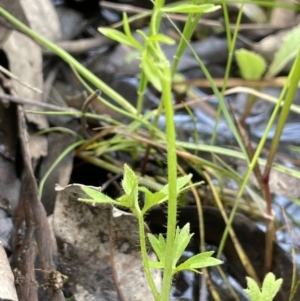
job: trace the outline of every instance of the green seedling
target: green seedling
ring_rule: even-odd
[[[150,192],[145,186],[139,186],[138,179],[134,172],[129,166],[124,165],[124,176],[121,185],[124,192],[122,196],[115,200],[106,195],[96,188],[82,186],[83,190],[90,198],[80,198],[79,201],[93,203],[108,204],[129,209],[137,217],[139,224],[139,233],[143,262],[148,281],[152,291],[157,300],[161,298],[158,293],[159,289],[155,287],[150,268],[164,269],[166,262],[166,257],[171,263],[171,279],[177,273],[183,270],[188,270],[199,273],[198,269],[210,266],[218,265],[222,263],[220,260],[212,257],[213,252],[207,252],[195,255],[184,262],[178,265],[178,262],[191,239],[190,228],[188,223],[181,229],[177,228],[175,235],[173,247],[173,257],[171,258],[166,256],[167,243],[164,237],[160,234],[157,239],[153,234],[148,234],[148,238],[153,249],[156,252],[158,261],[150,261],[147,256],[146,245],[146,237],[144,229],[144,214],[154,206],[161,204],[169,200],[169,185],[166,185],[158,191],[154,193]],[[191,179],[192,175],[187,175],[182,177],[177,178],[176,185],[176,193],[177,195],[188,188],[187,185]],[[141,208],[138,198],[139,190],[145,194],[144,204]],[[163,286],[162,291],[165,290]]]

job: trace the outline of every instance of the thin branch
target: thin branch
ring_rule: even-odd
[[[22,105],[31,105],[38,106],[45,109],[57,111],[77,112],[80,113],[80,111],[72,108],[54,105],[30,99],[14,96],[7,94],[0,94],[0,98]]]
[[[101,91],[97,89],[97,90],[88,97],[83,104],[82,109],[81,127],[81,129],[84,136],[86,132],[86,118],[85,114],[88,108],[89,104],[90,104],[97,98],[101,95]]]
[[[0,64],[0,71],[11,78],[12,79],[18,82],[24,86],[30,89],[39,94],[43,93],[42,92],[41,90],[37,88],[32,86],[29,84],[25,82],[24,82],[15,75],[6,69],[2,66]]]
[[[66,51],[72,54],[76,55],[84,53],[93,49],[98,48],[104,46],[109,46],[114,44],[116,43],[112,40],[107,38],[99,34],[100,35],[94,38],[89,38],[77,40],[71,40],[61,41],[57,42],[57,45]],[[47,49],[42,49],[43,54],[48,55],[54,55],[54,54],[51,50]]]

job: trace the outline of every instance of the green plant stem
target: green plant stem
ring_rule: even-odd
[[[159,31],[161,23],[161,14],[159,11],[164,5],[164,0],[159,0],[155,2],[154,7],[154,12],[153,17],[151,20],[151,25],[149,29],[149,34],[152,35],[156,34]],[[141,74],[141,78],[138,93],[138,110],[141,109],[143,101],[144,93],[147,83],[148,82],[144,72],[142,70]],[[142,164],[142,174],[146,173],[145,172],[148,159],[150,153],[151,147],[149,144],[146,149]],[[157,127],[158,121],[163,108],[163,102],[160,102],[160,103],[156,112],[153,124],[154,127]],[[151,130],[149,134],[149,139],[153,140],[155,133],[155,132]]]
[[[33,39],[48,48],[61,58],[72,66],[85,78],[92,84],[113,99],[126,110],[132,114],[136,114],[136,109],[124,98],[107,85],[96,76],[92,73],[69,54],[61,48],[56,45],[47,39],[39,35],[6,11],[2,8],[0,8],[0,15],[2,16],[14,25],[20,30]]]
[[[226,33],[228,45],[228,58],[225,71],[224,80],[221,92],[221,96],[222,100],[224,97],[224,93],[226,89],[227,85],[227,83],[230,73],[232,63],[233,55],[238,34],[239,27],[243,13],[244,0],[241,3],[241,7],[240,7],[236,23],[236,26],[233,35],[231,39],[230,25],[226,1],[222,0],[222,4],[223,8],[225,23]],[[214,128],[214,130],[211,141],[212,146],[215,143],[217,130],[216,131],[219,120],[221,116],[221,112],[223,112],[224,116],[226,117],[225,111],[222,107],[222,103],[221,101],[217,111],[216,122]],[[228,123],[228,118],[226,118],[226,119]],[[239,146],[241,147],[241,145],[239,142]]]
[[[228,11],[227,6],[227,1],[225,0],[221,0],[223,11],[224,18],[225,24],[225,28],[227,41],[228,45],[228,49],[230,48],[232,44],[231,39],[231,35],[230,26],[229,28],[230,23]]]
[[[290,108],[293,102],[300,78],[300,51],[298,51],[298,54],[295,60],[293,68],[291,72],[293,75],[290,81],[290,85],[287,92],[282,110],[280,115],[278,121],[274,137],[273,137],[266,166],[264,171],[263,178],[266,181],[268,181],[269,176],[272,165],[280,140],[281,135],[284,127],[286,123],[287,118],[290,111]]]
[[[152,34],[154,34],[158,33],[160,28],[162,15],[161,10],[164,6],[165,2],[165,0],[155,0],[154,3],[153,15],[151,15],[155,18],[151,19],[150,33]]]
[[[85,142],[85,140],[81,140],[72,144],[63,151],[57,158],[50,167],[42,178],[39,185],[39,198],[40,196],[41,198],[44,185],[47,179],[50,174],[59,163],[66,155],[72,151],[77,147]]]
[[[163,82],[163,93],[162,95],[165,109],[166,119],[166,125],[167,141],[168,149],[167,153],[168,173],[168,182],[169,186],[168,197],[168,218],[167,227],[166,250],[166,258],[170,259],[165,262],[163,281],[162,301],[168,301],[172,282],[172,265],[173,263],[171,259],[174,258],[174,243],[176,227],[177,209],[177,187],[176,183],[177,175],[177,166],[176,143],[176,138],[175,127],[173,119],[174,115],[172,102],[171,87],[171,74],[166,63],[165,71],[170,74],[166,74],[165,80]]]
[[[147,252],[146,241],[145,227],[143,214],[141,213],[137,216],[138,218],[139,230],[139,234],[141,253],[142,259],[146,277],[153,295],[155,300],[156,301],[160,301],[160,295],[154,282],[154,281],[150,268],[149,264],[149,260]]]
[[[68,128],[57,126],[55,127],[50,127],[39,131],[34,134],[37,135],[42,135],[47,134],[53,132],[60,132],[69,134],[76,137],[80,140],[84,138],[81,136],[76,132]]]
[[[161,301],[169,301],[173,273],[173,265],[172,258],[174,258],[174,248],[177,213],[177,165],[176,142],[176,137],[174,121],[174,113],[172,99],[172,77],[168,62],[164,56],[160,58],[163,65],[164,77],[161,78],[162,88],[162,99],[165,110],[166,120],[166,132],[168,149],[167,152],[168,178],[168,207],[167,224],[166,251],[165,258],[171,259],[165,261],[162,288]],[[156,34],[159,28],[161,16],[160,10],[164,4],[164,0],[156,0],[154,8],[153,17],[151,21],[151,25],[152,34]],[[157,45],[158,49],[161,51],[159,46]]]
[[[240,123],[244,128],[246,119],[248,117],[254,104],[256,103],[257,98],[258,97],[252,94],[249,94],[247,98],[247,101],[243,111],[243,113],[240,119]],[[254,88],[254,89],[260,92],[261,92],[261,88],[258,87]]]
[[[229,48],[228,58],[225,71],[224,80],[221,92],[222,97],[224,97],[224,93],[227,87],[227,83],[230,73],[233,57],[237,38],[239,30],[239,28],[243,14],[244,0],[242,0],[238,15],[237,17],[236,26],[234,30],[233,37],[228,40],[228,50]],[[226,1],[225,0],[223,5],[225,20],[229,23],[224,23],[227,24],[226,28],[226,32],[228,31],[229,32],[230,30],[230,26],[229,20],[227,20],[226,16],[228,14],[226,5]],[[226,15],[225,13],[225,6],[226,8]],[[229,33],[227,38],[231,35]]]
[[[151,35],[159,31],[159,30],[161,23],[161,14],[159,11],[164,5],[164,1],[159,0],[161,1],[156,1],[154,5],[154,9],[156,12],[156,16],[155,20],[151,20],[151,25],[149,29],[149,35]],[[144,95],[145,90],[147,86],[148,81],[146,76],[143,70],[141,72],[140,81],[138,89],[137,112],[137,114],[140,114],[142,110]]]
[[[137,116],[139,116],[142,112],[144,96],[147,85],[148,82],[144,72],[141,72],[140,80],[139,82],[139,86],[137,92],[138,97],[137,102]]]

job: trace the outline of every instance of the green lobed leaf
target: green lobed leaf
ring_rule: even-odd
[[[186,270],[194,272],[198,274],[202,274],[201,273],[199,270],[195,269],[194,270],[191,266],[190,268],[190,265],[184,262],[185,263],[182,263],[174,269],[172,273],[174,274],[172,275],[174,275],[184,270]]]
[[[159,191],[160,192],[151,193],[153,192],[149,191],[146,187],[139,187],[139,190],[145,193],[145,198],[143,210],[142,211],[144,215],[149,209],[150,209],[154,206],[159,204],[167,200],[167,196],[166,194]]]
[[[261,292],[260,289],[257,284],[252,278],[248,277],[246,277],[248,289],[244,289],[245,292],[249,297],[251,301],[261,301],[260,296],[261,296]]]
[[[86,187],[87,186],[82,186],[81,189],[92,199],[79,198],[78,200],[80,201],[94,203],[105,203],[116,204],[118,203],[108,196],[104,194],[100,191],[94,188]]]
[[[286,35],[283,39],[280,49],[276,52],[273,60],[270,66],[266,75],[266,78],[271,78],[278,74],[296,55],[298,52],[300,48],[300,24],[295,27],[288,33]]]
[[[126,164],[124,164],[124,176],[122,182],[122,187],[124,190],[125,194],[128,194],[132,192],[133,187],[137,187],[138,183],[138,179],[135,174],[133,170]]]
[[[223,263],[222,261],[213,257],[211,257],[214,252],[212,251],[208,251],[210,252],[206,252],[198,254],[188,259],[177,267],[176,268],[174,272],[175,273],[179,272],[182,270],[191,270],[196,271],[196,269],[199,269],[207,267],[212,266],[218,265]]]
[[[157,205],[162,203],[163,202],[167,200],[167,195],[164,193],[159,191],[157,192],[156,192],[152,194],[150,202],[151,206]]]
[[[263,282],[262,289],[261,299],[264,300],[268,301],[272,301],[275,296],[279,290],[282,284],[282,279],[278,279],[278,280],[275,279],[275,275],[272,273],[268,273],[265,277]]]
[[[124,166],[124,174],[123,179],[121,184],[124,190],[125,194],[125,195],[118,199],[121,205],[128,207],[132,209],[137,209],[138,207],[138,179],[135,174],[133,170],[126,164]]]
[[[164,268],[164,264],[162,262],[156,261],[149,261],[149,264],[150,268],[162,269]]]
[[[119,207],[120,206],[132,209],[133,208],[131,200],[132,200],[132,195],[130,194],[125,194],[123,195],[117,199],[117,203]],[[136,213],[134,212],[133,212],[134,214]]]
[[[263,57],[258,54],[248,50],[244,49],[240,49],[236,51],[235,50],[235,54],[239,69],[243,78],[247,80],[257,80],[261,79],[262,76],[266,69],[266,63]]]
[[[180,177],[177,178],[177,192],[180,193],[181,189],[191,180],[192,176],[192,174],[188,174],[190,175],[187,175]],[[167,194],[168,194],[168,184],[164,186],[163,186],[161,190],[159,191]]]
[[[200,5],[190,4],[183,4],[179,5],[173,6],[169,6],[162,8],[162,10],[165,13],[207,13],[215,11],[221,8],[220,7],[219,5],[207,4]]]
[[[145,193],[145,203],[142,211],[144,215],[149,209],[150,209],[154,206],[162,203],[168,200],[168,185],[165,185],[160,191],[153,193],[149,191],[146,187],[139,187],[139,190]],[[180,176],[177,180],[177,186],[178,194],[182,188],[189,182],[192,176],[192,174],[181,177]]]
[[[257,284],[252,278],[246,276],[248,289],[243,290],[245,291],[245,292],[249,297],[251,301],[272,301],[275,296],[279,290],[282,284],[282,279],[277,279],[276,281],[274,273],[269,272],[265,277],[262,286],[261,290]]]
[[[174,249],[173,267],[175,270],[176,265],[178,261],[182,255],[188,244],[193,234],[190,234],[190,226],[188,222],[181,230],[179,227],[177,227],[175,236]]]
[[[166,243],[164,238],[160,233],[158,238],[151,234],[148,234],[148,238],[152,247],[156,254],[159,260],[162,264],[164,267],[165,259]]]

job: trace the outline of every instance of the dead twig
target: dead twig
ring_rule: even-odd
[[[81,128],[83,135],[84,136],[86,132],[86,118],[85,114],[88,108],[89,104],[91,104],[95,99],[101,95],[101,91],[97,89],[97,90],[88,97],[83,104],[82,109],[81,127]]]
[[[80,113],[80,111],[72,108],[54,105],[30,99],[23,98],[7,94],[0,94],[0,98],[22,105],[31,105],[38,106],[45,109],[56,111],[60,111],[75,112]]]
[[[227,82],[227,88],[231,87],[242,86],[258,88],[273,87],[283,87],[286,81],[286,78],[282,77],[278,77],[271,79],[251,80],[247,80],[240,78],[229,78]],[[175,86],[179,86],[184,85],[200,87],[211,87],[211,82],[206,79],[187,79],[189,80],[179,81],[174,81],[173,84]],[[215,83],[217,87],[222,87],[224,84],[224,79],[220,78],[214,78],[214,83]]]
[[[23,171],[19,205],[17,210],[16,227],[14,242],[16,250],[13,261],[16,268],[18,268],[27,279],[34,280],[34,268],[35,261],[42,270],[55,270],[55,266],[53,260],[53,244],[45,210],[38,197],[38,191],[36,181],[32,170],[31,159],[29,151],[24,112],[20,105],[17,109],[18,115],[18,124],[19,136],[23,161]],[[19,286],[18,294],[19,300],[38,300],[37,291],[37,287],[27,284]],[[48,300],[55,301],[64,301],[63,294],[49,287],[47,290]],[[20,237],[20,229],[24,234],[24,238]],[[38,256],[38,260],[36,260],[36,253]]]
[[[116,42],[103,36],[100,35],[95,38],[89,38],[77,40],[65,41],[61,41],[56,43],[56,45],[60,47],[66,51],[74,55],[78,55],[99,47],[105,46],[109,46],[115,44]],[[53,55],[52,51],[48,49],[42,49],[43,54],[48,55]]]
[[[30,89],[39,94],[43,93],[42,92],[41,90],[36,88],[25,82],[24,82],[21,80],[15,75],[6,69],[2,66],[0,64],[0,71],[11,78],[12,79],[18,82],[24,86]]]

